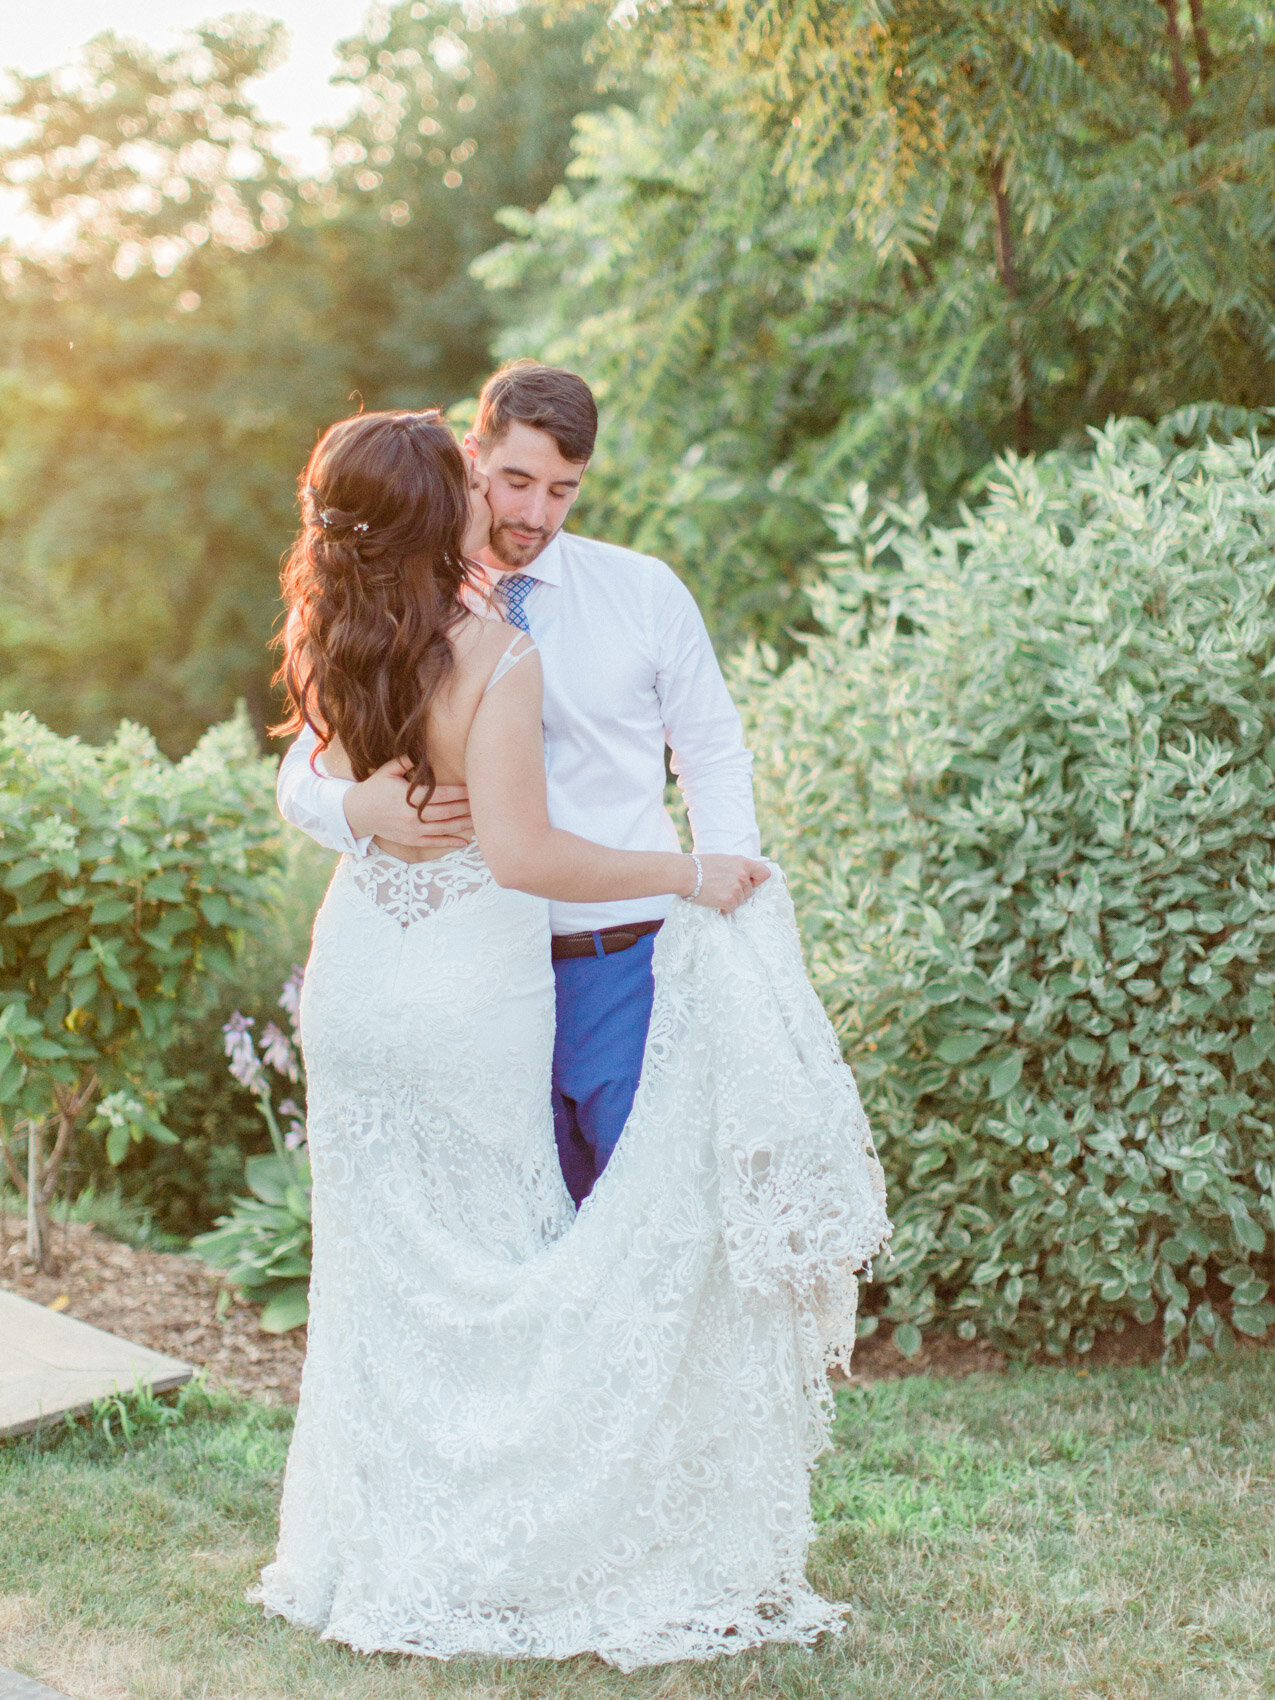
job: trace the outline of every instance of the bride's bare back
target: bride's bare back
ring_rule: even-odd
[[[463,787],[467,785],[466,752],[475,716],[502,656],[521,638],[523,648],[531,648],[530,640],[500,620],[468,613],[450,635],[455,666],[430,708],[426,732],[427,751],[437,787]],[[401,860],[414,863],[435,860],[452,853],[450,848],[416,847],[377,837],[374,844]],[[356,778],[340,741],[334,738],[322,757],[326,770],[335,777]]]

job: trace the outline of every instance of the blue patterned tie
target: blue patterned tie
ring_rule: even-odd
[[[496,593],[505,611],[508,621],[516,627],[529,633],[530,629],[523,605],[528,595],[538,581],[526,572],[505,574],[497,587]]]

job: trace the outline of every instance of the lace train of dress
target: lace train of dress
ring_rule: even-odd
[[[314,1264],[308,1356],[284,1489],[278,1552],[254,1595],[270,1610],[362,1651],[559,1658],[591,1650],[621,1669],[740,1650],[770,1640],[807,1642],[842,1619],[806,1582],[810,1464],[827,1439],[827,1359],[849,1353],[859,1269],[887,1239],[884,1188],[852,1077],[804,971],[790,901],[779,873],[731,919],[679,903],[657,941],[655,1002],[642,1085],[618,1151],[577,1217],[559,1176],[549,1105],[554,999],[544,903],[497,887],[473,847],[430,864],[342,861],[317,921],[302,1003],[314,1193]]]

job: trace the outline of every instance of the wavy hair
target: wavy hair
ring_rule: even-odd
[[[437,410],[365,413],[334,423],[317,444],[299,480],[303,526],[284,564],[280,582],[289,612],[281,640],[283,654],[276,678],[286,689],[288,713],[274,733],[289,736],[308,724],[318,736],[320,751],[338,739],[359,781],[396,756],[410,763],[409,783],[424,793],[418,812],[431,797],[436,781],[426,748],[427,713],[454,665],[449,635],[467,610],[461,597],[471,572],[462,552],[469,511],[467,471],[458,444]]]

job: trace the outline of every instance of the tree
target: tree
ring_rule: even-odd
[[[635,516],[650,503],[650,467],[690,455],[693,481],[675,480],[671,536],[686,535],[693,574],[709,586],[739,570],[722,614],[727,628],[794,610],[788,514],[804,508],[806,549],[823,537],[814,512],[858,476],[899,495],[925,488],[941,509],[972,490],[994,451],[1066,444],[1113,413],[1156,417],[1203,399],[1252,408],[1275,401],[1275,255],[1268,211],[1275,185],[1275,47],[1265,6],[1123,0],[1113,5],[1002,0],[976,7],[912,0],[893,5],[737,0],[632,6],[629,29],[610,31],[604,47],[623,76],[642,70],[656,88],[638,124],[586,127],[570,174],[582,187],[553,197],[535,218],[510,217],[517,240],[483,266],[488,283],[520,288],[508,311],[508,347],[531,342],[549,357],[577,362],[611,394],[640,397],[635,418],[605,447],[598,482],[606,513]]]
[[[329,368],[320,334],[325,287],[307,232],[288,228],[296,193],[243,95],[243,83],[269,65],[275,33],[241,21],[206,28],[173,53],[155,54],[105,36],[90,44],[76,72],[21,79],[7,110],[25,132],[0,158],[52,235],[39,252],[6,252],[4,422],[0,430],[0,650],[8,704],[38,707],[56,727],[102,736],[123,713],[152,724],[169,750],[188,749],[203,728],[245,695],[260,726],[268,711],[265,646],[277,604],[275,561],[289,529],[292,481],[319,420],[342,405],[342,371]]]
[[[405,0],[345,47],[345,75],[361,89],[360,112],[333,140],[333,172],[317,180],[293,180],[243,90],[271,61],[278,31],[243,16],[205,27],[169,54],[99,37],[70,71],[18,79],[5,109],[22,130],[0,159],[49,236],[35,252],[3,251],[0,474],[0,706],[33,707],[56,729],[103,737],[122,714],[149,724],[171,754],[183,750],[243,697],[260,732],[273,717],[267,644],[278,613],[277,564],[295,525],[295,477],[320,429],[355,406],[450,404],[473,391],[489,360],[486,296],[465,267],[496,236],[495,207],[542,196],[566,157],[570,118],[592,86],[581,48],[590,20],[549,28],[534,9],[502,23]],[[422,124],[465,160],[438,166]]]
[[[429,400],[445,406],[474,394],[489,369],[494,316],[491,298],[470,276],[469,265],[502,237],[497,210],[512,205],[531,210],[547,197],[569,163],[573,119],[594,100],[595,75],[584,53],[605,12],[590,2],[556,24],[538,4],[502,12],[440,0],[405,0],[371,19],[363,34],[341,44],[342,79],[359,89],[359,103],[351,120],[333,134],[333,172],[329,182],[301,185],[302,198],[330,215],[328,269],[340,296],[352,381],[378,405],[419,406]]]

